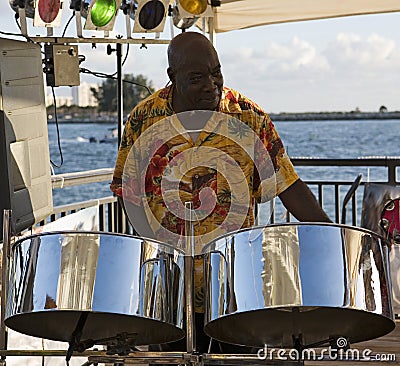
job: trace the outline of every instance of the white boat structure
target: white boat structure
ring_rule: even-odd
[[[85,8],[80,1],[71,1],[76,28],[76,37],[65,37],[56,34],[57,15],[48,18],[43,15],[47,0],[36,0],[36,10],[30,7],[31,1],[10,1],[21,20],[21,32],[31,42],[21,42],[5,38],[0,38],[0,117],[2,186],[1,205],[4,228],[2,237],[2,284],[0,354],[2,364],[29,364],[26,357],[41,360],[45,357],[68,358],[75,365],[162,363],[232,365],[241,364],[310,365],[367,363],[371,365],[382,365],[382,361],[400,363],[400,289],[400,252],[395,231],[387,241],[383,213],[398,209],[400,186],[397,176],[400,158],[376,157],[360,159],[329,159],[293,158],[294,165],[304,167],[352,167],[356,181],[311,180],[306,183],[314,190],[323,208],[329,203],[336,224],[325,226],[283,224],[291,221],[290,215],[279,215],[279,203],[272,207],[271,225],[260,231],[251,255],[257,255],[265,265],[255,281],[264,281],[254,294],[265,300],[249,307],[239,300],[246,294],[233,272],[236,258],[248,259],[250,254],[240,252],[234,243],[243,241],[248,233],[234,233],[222,243],[210,243],[210,252],[205,253],[218,295],[214,299],[215,287],[210,290],[206,329],[214,338],[258,347],[260,351],[252,354],[199,354],[195,352],[192,330],[187,328],[187,352],[150,352],[138,346],[170,341],[184,336],[183,317],[192,325],[191,292],[191,257],[164,244],[133,236],[133,229],[113,196],[53,208],[52,190],[112,180],[112,170],[108,168],[52,176],[48,170],[49,155],[40,46],[46,44],[47,81],[53,85],[76,85],[79,81],[78,46],[83,43],[108,43],[117,45],[119,138],[122,130],[122,83],[120,46],[125,43],[142,44],[167,44],[169,40],[155,37],[135,38],[131,34],[145,30],[151,35],[160,31],[170,8],[176,24],[196,22],[213,40],[217,33],[276,23],[400,11],[398,0],[299,1],[289,0],[226,0],[206,2],[203,10],[195,14],[188,13],[184,1],[116,1],[114,13],[123,8],[126,25],[126,37],[112,38],[106,25],[97,24],[92,5]],[[317,232],[324,237],[335,237],[331,251],[317,257],[337,267],[338,284],[316,282],[302,274],[308,266],[300,253],[317,240]],[[63,349],[47,347],[13,349],[7,346],[7,331],[4,322],[11,328],[34,337],[65,342]],[[140,14],[148,2],[164,8],[158,24],[140,23]],[[297,360],[271,352],[271,345],[300,352],[309,350],[305,359]],[[358,174],[364,168],[382,170],[381,181],[363,182]],[[46,26],[47,36],[30,35],[30,17],[34,17],[34,26]],[[255,328],[262,323],[258,331],[236,338],[232,332],[237,326],[245,334],[247,323]],[[17,235],[31,227],[37,235],[17,241]],[[321,292],[320,298],[307,297],[308,285]],[[86,28],[98,30],[102,35],[98,37],[85,37]],[[341,351],[333,356],[322,349],[333,345]],[[324,279],[325,271],[315,268],[314,278]],[[110,270],[121,275],[110,284]],[[59,63],[68,67],[71,72],[61,74]],[[306,241],[308,232],[313,232],[316,236]],[[122,262],[106,262],[115,256]],[[81,14],[88,19],[83,29]],[[236,289],[241,298],[233,301]]]

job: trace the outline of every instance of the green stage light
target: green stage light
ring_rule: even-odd
[[[103,27],[111,21],[115,15],[117,9],[116,0],[97,0],[93,6],[91,10],[91,19],[93,23],[96,27]]]
[[[89,7],[87,7],[87,3],[83,5],[83,10],[81,10],[81,14],[86,18],[86,20],[84,28],[91,30],[100,30],[109,31],[113,29],[117,14],[121,4],[121,0],[92,0],[92,1]]]

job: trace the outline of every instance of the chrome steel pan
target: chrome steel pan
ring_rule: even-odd
[[[206,272],[206,307],[205,332],[213,338],[230,343],[252,346],[273,345],[291,348],[296,343],[305,345],[337,337],[346,337],[352,343],[375,338],[390,332],[394,327],[390,291],[390,282],[387,255],[388,247],[381,237],[370,231],[341,225],[313,224],[304,223],[267,226],[242,230],[222,237],[204,247]]]
[[[93,232],[59,232],[31,236],[17,242],[12,249],[12,264],[5,322],[7,326],[19,332],[34,336],[50,339],[70,342],[72,336],[81,333],[80,341],[101,339],[123,335],[134,345],[168,342],[184,337],[183,324],[183,256],[181,252],[162,243],[137,237]]]

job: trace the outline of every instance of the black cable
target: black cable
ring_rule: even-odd
[[[60,155],[60,164],[58,165],[54,163],[50,158],[50,161],[51,163],[54,167],[59,168],[63,165],[64,159],[63,160],[63,155],[61,147],[60,138],[59,127],[57,113],[56,97],[55,96],[54,87],[51,87],[52,91],[54,107],[54,111],[55,119],[57,134],[57,139],[58,147]]]
[[[79,65],[86,60],[86,57],[83,55],[78,55],[78,57]]]
[[[13,36],[26,37],[22,34],[13,33],[3,32],[5,31],[0,31],[0,34],[9,36]]]
[[[128,57],[130,46],[130,45],[128,42],[127,45],[126,54],[124,59],[122,63],[122,65],[123,67]]]
[[[114,75],[107,74],[100,72],[96,72],[89,70],[85,68],[80,68],[80,72],[82,73],[86,73],[100,78],[110,79],[117,80],[117,77],[112,76]],[[145,88],[148,91],[149,95],[152,94],[151,90],[145,85],[128,80],[123,80],[123,82],[129,83],[135,85]]]
[[[18,21],[19,15],[20,14],[16,13],[14,18],[15,18],[16,23],[18,27],[22,34],[22,30],[21,26]],[[28,36],[23,34],[20,35],[25,38],[26,38],[26,40],[32,43],[34,43],[32,39]],[[43,54],[45,53],[43,52],[42,52]]]
[[[71,16],[66,24],[66,26],[64,28],[62,35],[62,37],[64,37],[67,29],[70,23],[74,17],[75,16],[75,12],[73,12],[72,16]]]

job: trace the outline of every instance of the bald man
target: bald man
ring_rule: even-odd
[[[172,204],[165,204],[161,182],[169,171],[173,171],[179,162],[178,155],[201,147],[219,150],[233,159],[242,170],[243,186],[250,196],[245,209],[238,209],[244,218],[240,224],[226,225],[226,230],[254,226],[254,203],[270,199],[263,188],[262,174],[254,167],[255,163],[239,149],[243,138],[239,129],[250,129],[259,139],[269,153],[275,175],[276,187],[275,192],[289,212],[300,221],[331,222],[329,218],[321,208],[306,184],[299,178],[269,117],[259,106],[238,92],[224,86],[220,63],[216,50],[206,37],[197,32],[185,32],[173,38],[168,49],[168,74],[171,84],[147,98],[134,108],[126,124],[116,163],[111,189],[117,196],[122,197],[127,214],[135,229],[140,235],[173,243],[177,236],[184,234],[184,221],[171,212]],[[191,169],[186,169],[179,186],[182,201],[192,201],[196,209],[213,198],[213,208],[194,225],[195,238],[201,237],[203,246],[206,235],[224,226],[228,213],[234,209],[231,187],[228,183],[235,171],[229,171],[226,178],[218,170],[218,162],[213,166],[196,166],[195,161],[188,161],[190,155],[180,155],[189,157],[183,162]],[[195,257],[195,309],[198,314],[204,313],[202,262],[201,257]],[[215,111],[237,120],[238,134],[224,139],[215,121],[211,123]],[[202,332],[202,315],[196,317],[197,327],[197,351],[207,352],[209,339]],[[163,120],[198,110],[210,112],[193,114],[193,118],[179,118],[173,122],[158,124]],[[164,128],[177,130],[181,134],[165,141]],[[135,163],[127,168],[125,163],[134,146]],[[153,140],[142,137],[146,135],[153,136]],[[146,160],[144,167],[140,164]]]

